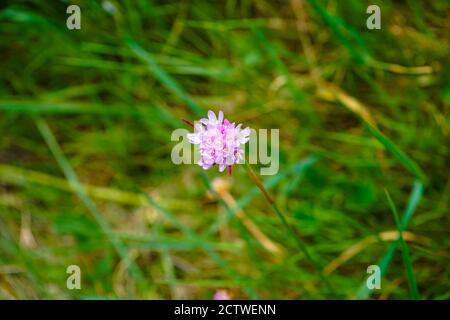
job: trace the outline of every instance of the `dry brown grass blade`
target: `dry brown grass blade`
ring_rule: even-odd
[[[318,87],[317,92],[318,97],[326,101],[331,102],[338,102],[340,103],[353,112],[358,115],[364,120],[373,126],[377,127],[374,119],[370,113],[368,108],[361,102],[355,98],[351,96],[344,91],[338,87],[330,83],[325,82],[321,82],[321,85]]]
[[[31,224],[31,215],[28,213],[22,213],[21,216],[21,221],[19,241],[21,246],[27,249],[32,249],[37,247],[37,243],[33,234]]]
[[[37,171],[30,170],[5,164],[0,164],[0,180],[6,182],[16,185],[22,185],[29,183],[50,187],[69,192],[73,192],[66,179],[61,178]],[[91,197],[102,200],[110,201],[122,204],[138,206],[148,206],[145,198],[143,195],[118,189],[91,185],[87,184],[83,184],[83,186]]]
[[[358,242],[350,247],[333,260],[325,267],[323,271],[325,275],[329,275],[340,266],[349,260],[370,245],[377,243],[380,239],[383,241],[397,241],[399,237],[399,233],[396,229],[391,231],[385,231],[378,234],[378,238],[376,235],[369,236]],[[417,235],[407,231],[403,231],[402,234],[405,241],[416,242],[421,243],[425,243],[429,242],[429,239],[422,236]]]
[[[368,63],[371,67],[387,71],[398,74],[407,75],[426,75],[431,74],[434,72],[432,67],[430,66],[413,66],[411,67],[399,65],[397,64],[389,63],[378,61],[371,59]]]
[[[373,126],[374,128],[378,128],[377,124],[375,120],[369,111],[369,108],[357,99],[351,96],[341,89],[333,84],[322,81],[318,87],[317,92],[318,97],[324,100],[329,102],[340,103],[348,109],[360,117],[366,122]],[[377,149],[376,156],[380,162],[382,167],[385,172],[386,170],[385,158],[383,149]],[[372,139],[376,139],[374,136]]]
[[[222,199],[230,208],[235,208],[236,215],[254,238],[268,251],[275,255],[279,256],[284,254],[284,249],[273,241],[259,229],[257,225],[247,218],[244,212],[241,208],[237,208],[236,202],[232,195],[228,192],[229,185],[224,179],[218,178],[213,183],[213,189]]]

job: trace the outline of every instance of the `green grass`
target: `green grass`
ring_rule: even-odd
[[[82,30],[67,30],[65,2],[8,1],[0,6],[0,211],[0,299],[211,299],[217,289],[226,289],[234,299],[449,299],[449,143],[450,69],[446,1],[380,1],[382,30],[366,30],[368,1],[315,0],[305,1],[157,1],[109,1],[116,9],[110,12],[102,8],[102,1],[75,1],[82,10]],[[280,128],[280,171],[274,176],[259,176],[259,166],[251,165],[256,177],[240,166],[234,167],[232,177],[215,169],[206,171],[195,165],[175,166],[171,161],[171,132],[177,128],[188,128],[179,118],[193,121],[205,116],[207,110],[223,110],[230,120],[255,128]],[[66,268],[74,263],[82,269],[82,291],[66,289]],[[369,290],[366,285],[368,265],[379,264],[382,277],[381,290]],[[266,240],[281,248],[279,253],[270,252]],[[249,229],[249,223],[255,225],[266,241]]]
[[[403,261],[405,266],[406,271],[409,285],[411,293],[411,298],[417,300],[419,299],[419,294],[413,270],[411,259],[409,252],[408,247],[405,241],[402,233],[403,231],[399,218],[397,210],[394,203],[387,190],[385,190],[387,199],[388,199],[389,205],[392,211],[399,234],[399,241],[401,245]]]

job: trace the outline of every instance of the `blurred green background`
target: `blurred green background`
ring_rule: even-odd
[[[449,299],[449,119],[450,85],[448,1],[231,0],[227,1],[1,1],[0,19],[0,299],[87,299],[91,298],[170,299],[211,299],[219,289],[233,298],[246,299],[410,299]],[[280,170],[277,175],[260,177],[275,203],[270,205],[242,165],[235,167],[231,177],[215,168],[205,172],[197,165],[174,165],[170,160],[172,130],[188,127],[178,119],[197,120],[209,110],[224,110],[227,118],[252,128],[280,128]],[[372,3],[381,7],[381,30],[366,29],[366,7]],[[381,289],[371,291],[365,286],[368,265],[380,265],[382,276]],[[67,266],[78,265],[82,272],[82,290],[66,289]],[[76,3],[81,9],[81,30],[66,29],[67,5]],[[275,210],[281,212],[295,236],[288,232]]]

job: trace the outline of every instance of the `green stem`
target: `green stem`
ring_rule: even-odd
[[[394,217],[396,225],[399,232],[399,240],[401,247],[402,251],[402,255],[406,271],[408,282],[410,289],[412,299],[416,300],[420,300],[420,297],[413,269],[411,258],[409,254],[409,250],[407,245],[403,237],[404,228],[402,228],[396,206],[395,205],[387,189],[385,189],[385,193],[390,207]]]
[[[266,199],[272,207],[280,219],[283,225],[289,233],[295,240],[299,248],[305,256],[313,266],[318,274],[321,280],[325,285],[330,293],[333,294],[335,293],[333,288],[328,280],[321,271],[322,269],[319,264],[315,261],[309,252],[307,247],[295,233],[294,229],[289,224],[283,213],[279,209],[271,195],[270,195],[259,178],[248,163],[244,163],[246,164],[246,168],[251,178],[255,184],[260,190]]]

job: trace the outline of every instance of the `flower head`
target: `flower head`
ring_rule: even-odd
[[[219,111],[218,116],[211,110],[208,113],[208,118],[202,118],[194,126],[194,133],[187,134],[188,142],[199,145],[201,158],[198,163],[202,168],[206,170],[217,164],[221,173],[228,166],[230,173],[232,165],[237,163],[243,158],[244,150],[244,144],[248,142],[250,133],[250,128],[241,129],[241,124],[236,126],[235,123],[230,123],[224,116],[222,111]]]
[[[230,296],[226,290],[220,290],[216,291],[213,297],[213,300],[229,300],[231,299]]]

